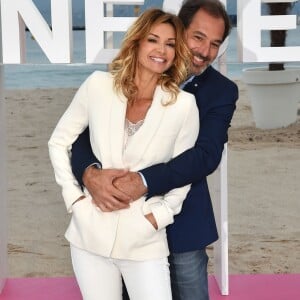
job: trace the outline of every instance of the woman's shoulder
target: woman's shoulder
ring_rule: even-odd
[[[179,90],[179,91],[174,102],[168,104],[163,106],[172,114],[173,112],[178,113],[178,118],[180,114],[181,116],[185,116],[191,112],[192,111],[193,111],[197,112],[198,110],[196,102],[196,100],[193,94],[187,92],[182,90]],[[167,103],[170,99],[170,93],[164,91],[165,95],[163,103]]]
[[[185,91],[180,89],[176,97],[176,101],[172,103],[174,104],[178,103],[177,104],[176,106],[181,105],[180,103],[182,103],[183,106],[185,102],[195,103],[195,99],[194,95]],[[164,96],[163,103],[166,104],[170,102],[171,93],[167,91],[165,91],[162,87],[158,87],[160,92],[163,93]]]
[[[194,95],[190,93],[183,90],[180,90],[177,96],[177,101],[175,102],[181,103],[183,105],[187,105],[187,103],[190,103],[190,105],[196,105],[196,100]]]
[[[111,73],[103,71],[98,70],[96,71],[95,71],[87,78],[92,81],[97,80],[95,81],[102,80],[113,80],[113,77]]]
[[[195,100],[195,96],[191,93],[188,92],[181,89],[180,90],[178,94],[178,97],[180,97],[184,99],[184,98],[192,100]]]
[[[112,88],[113,84],[113,78],[111,74],[112,73],[101,71],[95,71],[89,75],[84,82],[83,85],[91,91],[107,89]]]

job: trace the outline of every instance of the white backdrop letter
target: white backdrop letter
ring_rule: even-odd
[[[85,0],[85,8],[86,30],[86,63],[101,63],[105,64],[110,63],[113,57],[115,57],[118,51],[117,49],[105,49],[105,32],[111,32],[118,31],[122,32],[126,31],[135,19],[136,18],[130,17],[109,17],[105,16],[104,5],[105,3],[114,4],[123,4],[140,5],[144,4],[144,0],[116,0],[112,1],[104,0]]]
[[[1,0],[2,35],[3,53],[3,63],[12,64],[25,63],[25,23],[31,33],[46,55],[51,63],[68,63],[71,61],[72,43],[72,19],[71,0],[51,0],[52,26],[52,32],[37,8],[31,0]]]
[[[288,15],[266,16],[261,16],[261,0],[242,0],[238,2],[238,24],[240,59],[244,62],[277,62],[300,61],[300,46],[280,47],[261,47],[261,30],[282,30],[295,29],[297,25],[296,15]],[[271,0],[265,0],[262,2],[294,2],[294,0],[277,1]]]

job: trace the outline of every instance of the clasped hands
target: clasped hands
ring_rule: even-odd
[[[147,189],[144,185],[140,174],[126,170],[116,169],[98,169],[91,166],[86,169],[83,175],[83,182],[90,194],[95,204],[104,212],[109,212],[128,208],[132,202],[138,199],[146,193]],[[152,213],[145,215],[145,216],[152,225],[157,229],[157,223]]]

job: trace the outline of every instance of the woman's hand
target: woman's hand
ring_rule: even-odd
[[[150,214],[146,214],[145,217],[152,225],[157,231],[158,227],[158,226],[155,218],[153,214],[154,213],[148,213]]]

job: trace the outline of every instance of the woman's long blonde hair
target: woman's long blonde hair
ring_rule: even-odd
[[[138,58],[139,42],[149,34],[153,25],[164,23],[170,24],[175,29],[175,57],[172,66],[162,74],[158,82],[165,91],[169,92],[171,96],[169,101],[164,105],[170,104],[175,102],[179,90],[179,86],[186,78],[188,74],[188,70],[191,60],[191,54],[185,42],[184,32],[184,28],[180,20],[177,16],[170,13],[166,13],[159,9],[149,9],[144,12],[134,23],[127,32],[121,46],[119,53],[110,65],[110,71],[114,76],[114,85],[117,91],[121,91],[125,96],[129,102],[134,101],[138,93],[138,89],[134,81]]]

